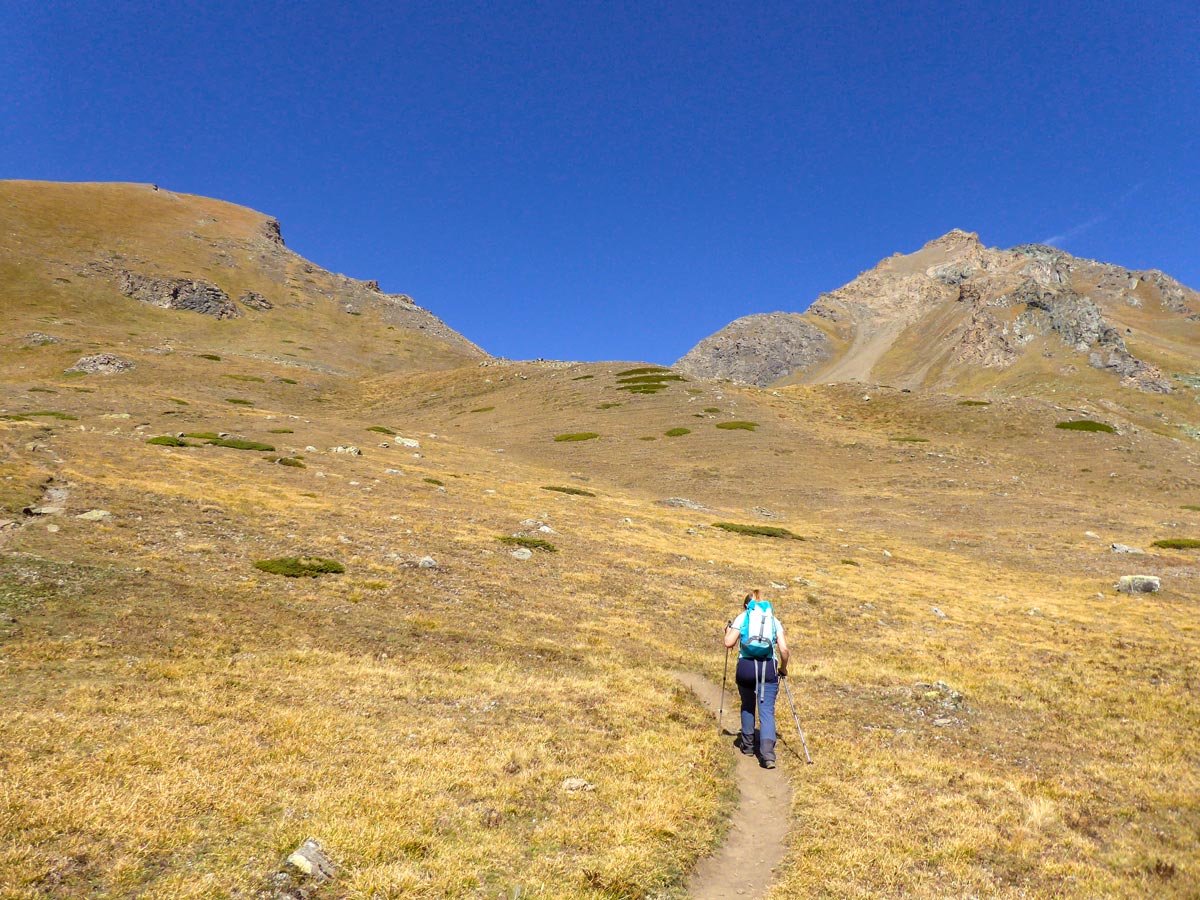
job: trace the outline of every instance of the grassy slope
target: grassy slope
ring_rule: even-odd
[[[774,392],[682,382],[653,397],[618,391],[614,374],[629,366],[474,365],[451,371],[378,376],[390,351],[378,339],[357,376],[307,370],[294,386],[277,379],[294,368],[212,342],[222,361],[142,353],[130,375],[62,379],[63,345],[22,349],[28,321],[65,318],[51,303],[31,305],[0,348],[0,406],[6,415],[55,410],[78,418],[0,421],[5,503],[11,511],[35,498],[45,477],[67,490],[66,514],[0,532],[0,667],[10,699],[0,714],[0,897],[212,897],[255,888],[305,836],[320,838],[343,869],[326,897],[498,897],[635,897],[678,894],[684,871],[719,839],[730,760],[708,717],[663,672],[680,666],[721,678],[720,629],[748,585],[769,586],[795,649],[793,690],[817,765],[784,764],[797,782],[792,842],[776,896],[1194,897],[1198,762],[1196,550],[1114,556],[1110,541],[1146,547],[1157,537],[1200,536],[1196,445],[1155,432],[1157,398],[1113,394],[1123,412],[1051,397],[962,407],[954,396],[859,387],[798,386]],[[147,446],[149,435],[212,430],[276,444],[275,453]],[[257,571],[254,560],[295,554],[340,559],[347,574],[294,582]],[[124,331],[173,326],[155,310],[122,311],[134,325],[78,318],[78,345],[115,346]],[[710,528],[715,520],[780,525],[808,538],[803,542],[744,537]],[[1111,584],[1132,570],[1163,576],[1164,592],[1148,599],[1118,597]],[[522,563],[496,537],[520,532],[557,545]],[[1054,423],[1084,414],[1121,425],[1117,435],[1062,432]],[[313,364],[350,368],[352,352],[321,343]],[[665,508],[653,502],[677,495],[706,503],[710,511]],[[371,428],[386,425],[422,443],[409,449]],[[940,680],[964,694],[961,709],[928,685]],[[598,431],[595,441],[554,443],[556,433]],[[730,419],[760,422],[756,433],[715,429]],[[544,485],[585,486],[595,499],[546,491]],[[278,454],[303,456],[304,469],[269,464]],[[584,777],[595,790],[568,794],[565,778]],[[93,507],[114,513],[99,523],[74,518]],[[364,448],[360,458],[326,452],[345,443]]]

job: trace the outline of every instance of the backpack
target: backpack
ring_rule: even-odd
[[[743,653],[747,658],[764,660],[773,658],[776,638],[776,624],[771,603],[764,600],[752,600],[746,608],[740,631],[740,642]]]

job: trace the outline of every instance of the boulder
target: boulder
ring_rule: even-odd
[[[527,548],[518,548],[511,552],[512,557],[519,560],[527,560],[532,558],[532,551]]]
[[[1118,543],[1111,544],[1111,549],[1114,553],[1129,554],[1144,554],[1143,550],[1130,546]]]
[[[180,278],[154,278],[123,270],[119,276],[119,286],[122,293],[131,298],[165,309],[192,311],[219,319],[232,319],[241,315],[233,301],[222,289],[210,283]]]
[[[130,361],[122,359],[110,353],[100,353],[79,359],[73,366],[66,370],[67,373],[81,372],[87,374],[98,374],[107,375],[123,373],[134,368],[134,364]]]
[[[1161,588],[1161,582],[1159,577],[1146,575],[1128,575],[1121,576],[1116,589],[1122,593],[1134,594],[1141,593],[1151,593],[1158,592]]]
[[[273,309],[273,305],[263,294],[253,291],[245,291],[239,298],[239,303],[251,309],[262,311]]]

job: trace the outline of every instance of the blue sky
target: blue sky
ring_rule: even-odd
[[[290,247],[321,265],[408,294],[495,355],[671,362],[702,338],[748,312],[797,311],[894,251],[908,252],[954,227],[977,231],[988,246],[1052,240],[1073,253],[1138,268],[1156,267],[1200,288],[1200,15],[1194,2],[793,2],[479,3],[370,2],[0,2],[0,178],[139,181],[236,202],[277,216]]]

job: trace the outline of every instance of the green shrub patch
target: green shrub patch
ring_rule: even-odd
[[[542,490],[557,492],[565,494],[590,497],[596,497],[595,493],[579,488],[567,486],[562,486],[550,485],[548,486],[543,486]]]
[[[600,434],[591,432],[582,432],[578,433],[567,433],[558,435],[554,439],[555,442],[570,442],[590,440],[598,438]]]
[[[1165,539],[1153,541],[1151,546],[1159,548],[1170,549],[1193,549],[1200,548],[1200,540],[1187,538],[1176,538],[1172,539]]]
[[[470,410],[471,413],[481,413],[491,411],[495,409],[495,406],[487,406]]]
[[[204,353],[202,354],[198,354],[198,358],[200,358],[215,361],[220,361],[221,357],[218,354]]]
[[[532,550],[541,550],[547,552],[557,552],[557,548],[551,543],[543,539],[520,536],[501,536],[497,539],[502,543],[522,547]]]
[[[758,423],[747,421],[732,421],[728,422],[717,423],[715,427],[719,429],[728,430],[744,430],[753,432],[759,426]]]
[[[752,525],[724,522],[715,522],[713,527],[734,533],[757,536],[763,536],[799,540],[806,540],[801,536],[797,535],[785,528],[774,526]]]
[[[668,430],[664,433],[666,436],[673,437],[681,436],[692,433],[690,429],[681,427],[676,427]]]
[[[583,380],[592,379],[595,377],[594,374],[584,374],[572,378],[571,380]]]
[[[713,407],[708,407],[703,410],[704,413],[715,414],[720,412],[719,408]]]
[[[914,437],[897,436],[895,437],[890,437],[889,440],[895,442],[920,443],[927,443],[930,441],[924,438]]]
[[[674,374],[655,374],[649,375],[634,376],[625,378],[620,378],[618,383],[623,385],[642,384],[650,384],[661,385],[667,382],[685,382],[687,379],[682,376]]]
[[[252,401],[247,400],[238,398],[225,398],[226,402],[234,405],[251,406],[253,405]]]
[[[839,564],[858,567],[862,565],[857,561],[853,559],[841,559]]]
[[[630,376],[634,376],[650,374],[669,374],[671,369],[658,366],[646,366],[632,369],[617,373],[615,377],[620,378],[624,378]]]
[[[1200,511],[1200,505],[1184,505],[1180,507],[1185,510],[1194,511]]]
[[[275,559],[259,560],[254,563],[255,568],[265,572],[291,578],[302,577],[316,577],[326,574],[340,574],[345,572],[344,566],[337,561],[316,557],[289,557]]]
[[[1075,420],[1056,423],[1056,428],[1066,430],[1090,432],[1115,433],[1116,429],[1112,426],[1105,423],[1089,420]]]
[[[423,482],[437,486],[444,486],[444,482],[436,478],[430,477],[426,477],[422,479]]]
[[[64,421],[78,421],[78,417],[66,414],[61,412],[48,410],[27,412],[25,415],[29,417],[42,417],[51,418]]]
[[[394,430],[381,426],[370,426],[365,430],[391,436],[395,436]]]
[[[271,452],[275,450],[274,446],[269,444],[258,442],[239,439],[223,439],[211,440],[206,441],[210,445],[234,449]]]
[[[279,428],[275,429],[270,429],[268,433],[275,434],[292,434],[295,432],[291,429],[285,428]]]
[[[982,407],[991,406],[991,401],[973,400],[962,400],[957,404],[961,406]]]
[[[172,402],[178,405],[186,406],[190,405],[187,401],[177,398],[167,398]]]
[[[220,435],[214,432],[194,432],[190,433],[185,433],[184,437],[202,440],[219,440],[221,439]]]
[[[598,405],[597,408],[603,410],[619,407],[623,404],[619,402],[606,402]]]
[[[257,376],[246,375],[227,373],[223,373],[221,376],[229,379],[246,382],[265,383],[265,379]]]
[[[281,457],[274,460],[277,464],[285,467],[306,468],[305,464],[299,459],[292,457]]]
[[[149,438],[146,443],[153,445],[176,447],[184,447],[195,446],[178,437],[170,435],[163,435]]]
[[[277,379],[282,383],[292,385],[298,384],[298,382],[294,379],[283,377]]]

